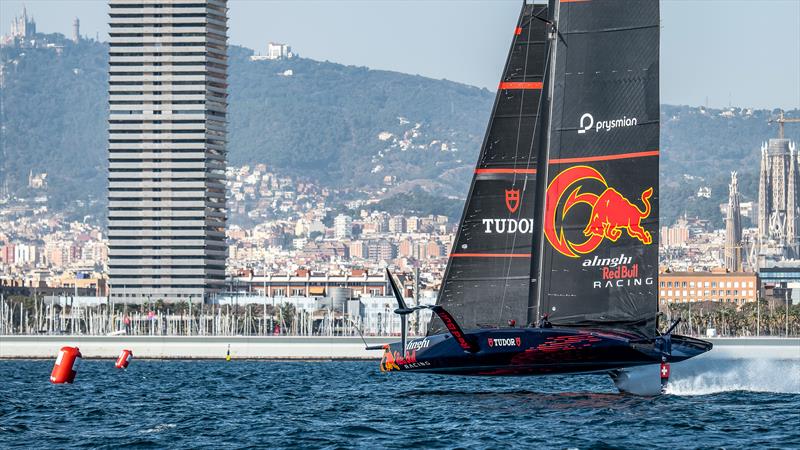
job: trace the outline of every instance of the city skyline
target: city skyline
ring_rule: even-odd
[[[241,273],[265,273],[294,270],[331,273],[390,264],[402,270],[423,268],[434,287],[453,240],[454,227],[445,217],[371,208],[396,181],[394,176],[386,176],[374,190],[357,189],[357,196],[342,204],[335,203],[336,192],[271,172],[264,163],[225,167],[225,101],[226,39],[212,33],[225,29],[218,16],[201,26],[203,11],[183,11],[163,17],[121,0],[111,0],[112,7],[126,5],[123,11],[112,10],[109,71],[109,226],[105,242],[100,229],[67,226],[73,230],[71,238],[58,221],[53,224],[44,219],[47,211],[30,210],[33,221],[10,219],[15,230],[2,248],[4,264],[24,270],[36,267],[73,271],[76,276],[97,270],[98,291],[102,280],[108,279],[118,300],[135,302],[152,298],[173,300],[206,298],[211,284],[223,285],[225,274],[234,284]],[[674,269],[676,263],[711,269],[725,263],[724,245],[715,229],[699,221],[661,230],[677,243],[664,267]],[[383,130],[376,138],[393,148],[412,149],[421,123],[398,135]],[[34,16],[30,11],[13,25],[22,45],[33,37]],[[47,191],[47,173],[28,173],[29,192]],[[166,44],[161,41],[161,31],[141,31],[150,19],[154,28],[172,24]],[[220,198],[225,192],[221,177],[226,176],[232,203],[226,212]],[[225,215],[234,213],[243,227],[232,227],[224,234]],[[259,56],[252,59],[292,57],[288,46],[276,45],[281,56]],[[754,112],[726,110],[719,117],[750,117]],[[225,237],[231,243],[228,264],[222,261]],[[795,207],[778,205],[778,221]],[[36,223],[44,235],[33,236],[27,225]],[[434,139],[431,145],[442,151],[450,147]],[[698,195],[710,196],[710,186],[701,186]],[[788,176],[779,170],[773,178],[785,180]],[[23,274],[36,273],[40,284],[47,271]],[[412,126],[406,118],[398,117],[400,124]],[[211,76],[210,84],[201,85],[204,76]],[[208,43],[200,32],[214,35]],[[692,236],[706,235],[689,245]],[[39,41],[28,44],[50,49]],[[701,107],[690,113],[707,114]],[[740,262],[727,264],[738,271]],[[793,222],[787,220],[786,229],[794,229]],[[67,285],[63,277],[53,283]],[[797,171],[787,164],[790,175]],[[795,193],[792,183],[787,192]]]
[[[309,1],[301,2],[249,2],[232,0],[230,4],[230,42],[263,52],[268,41],[286,42],[304,57],[441,78],[493,89],[499,76],[498,69],[508,48],[508,37],[501,25],[512,21],[518,10],[519,1],[480,2],[389,2],[369,3],[354,1],[331,3]],[[760,1],[757,15],[744,2],[736,0],[694,2],[662,0],[662,101],[667,104],[708,105],[712,107],[737,106],[760,108],[800,109],[800,37],[800,2],[782,0]],[[80,17],[82,34],[107,40],[107,9],[104,2],[84,1],[66,3],[48,0],[30,1],[13,0],[0,3],[0,17],[14,17],[27,5],[28,13],[36,18],[40,31],[71,35],[73,17]],[[768,44],[752,37],[753,33],[762,33],[769,29]],[[0,32],[7,33],[11,24],[0,20]],[[454,48],[454,40],[462,44]]]

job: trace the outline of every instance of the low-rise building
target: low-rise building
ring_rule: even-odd
[[[348,297],[357,298],[363,296],[383,296],[389,294],[388,281],[384,273],[372,274],[362,270],[354,270],[344,275],[316,274],[306,270],[299,270],[292,274],[283,275],[269,274],[265,276],[252,276],[238,277],[233,281],[237,287],[251,293],[255,293],[269,297],[300,297],[327,296],[332,288],[346,288],[351,290]]]
[[[738,305],[756,301],[759,289],[758,274],[748,272],[728,272],[723,269],[716,269],[709,272],[666,272],[659,274],[659,299],[662,304],[676,303],[717,302],[732,303]]]

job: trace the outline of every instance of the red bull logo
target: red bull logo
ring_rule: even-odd
[[[386,345],[380,364],[380,368],[381,372],[399,371],[405,369],[412,369],[422,367],[430,366],[430,361],[417,361],[417,350],[407,351],[405,358],[400,351],[392,351],[389,345]]]
[[[615,242],[622,236],[624,229],[630,237],[638,240],[646,246],[652,243],[652,235],[642,227],[642,220],[647,218],[651,213],[650,199],[654,191],[652,186],[641,193],[642,209],[635,205],[614,188],[609,186],[603,176],[594,168],[587,166],[574,166],[562,172],[551,181],[546,193],[546,205],[544,223],[544,233],[548,241],[557,251],[566,256],[574,258],[593,252],[605,239]],[[585,238],[582,242],[572,242],[565,235],[563,227],[556,228],[558,207],[563,203],[561,216],[562,221],[575,205],[583,204],[591,208],[590,218],[582,233]],[[581,192],[583,182],[597,181],[605,188],[600,194],[589,192]]]

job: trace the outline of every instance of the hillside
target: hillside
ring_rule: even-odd
[[[234,46],[230,50],[229,163],[236,165],[261,162],[297,177],[313,179],[325,185],[353,188],[379,184],[385,175],[394,175],[413,197],[400,197],[391,204],[417,196],[419,186],[440,196],[464,196],[492,103],[493,92],[444,80],[304,59],[281,61],[250,61],[251,50]],[[17,50],[8,48],[0,49],[0,119],[3,125],[0,182],[17,191],[24,187],[29,172],[47,172],[50,208],[103,215],[106,179],[107,49],[105,44],[85,40],[76,45],[58,35],[47,35],[45,39],[64,46],[60,53],[51,48]],[[740,170],[740,187],[747,202],[756,196],[759,143],[776,134],[776,127],[766,124],[771,112],[734,109],[730,112],[666,105],[662,107],[661,213],[666,223],[685,212],[721,221],[718,204],[725,201],[730,170]],[[787,136],[800,140],[800,127],[787,126]],[[711,199],[696,197],[698,188],[711,187]]]
[[[660,200],[662,222],[671,223],[684,212],[691,216],[704,217],[712,220],[721,227],[723,219],[719,211],[719,203],[727,203],[730,172],[734,170],[739,172],[739,188],[744,202],[757,200],[761,144],[770,138],[777,137],[777,126],[767,122],[778,111],[753,110],[738,108],[729,108],[724,110],[695,107],[661,105],[661,129]],[[800,126],[786,125],[786,137],[800,142]],[[696,195],[700,187],[711,187],[711,197],[707,199]],[[787,116],[800,118],[800,110],[788,111]]]
[[[466,163],[473,164],[494,96],[490,91],[442,80],[305,59],[286,61],[250,61],[251,50],[233,46],[230,51],[229,162],[234,165],[262,162],[297,176],[312,178],[326,185],[360,186],[380,183],[385,175],[395,175],[402,181],[419,179],[432,180]],[[48,38],[65,47],[59,55],[54,49],[0,49],[2,69],[2,108],[0,119],[5,126],[2,142],[6,156],[0,185],[7,179],[13,191],[25,186],[29,172],[48,172],[50,207],[63,208],[74,199],[103,201],[106,174],[107,48],[103,43],[85,41],[77,45],[51,34]],[[449,181],[432,185],[446,193],[464,192],[466,181],[454,188]]]

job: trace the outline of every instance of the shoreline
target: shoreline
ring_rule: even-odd
[[[231,359],[238,360],[310,361],[353,360],[379,360],[383,352],[366,350],[360,337],[320,336],[93,336],[51,335],[11,336],[0,336],[0,359],[53,359],[62,346],[77,346],[85,359],[116,359],[122,349],[130,349],[136,359],[224,360],[230,347]],[[399,337],[365,337],[368,345],[378,345],[399,340]]]
[[[130,349],[136,359],[169,360],[224,360],[230,347],[231,360],[301,361],[368,361],[381,359],[382,351],[367,351],[360,337],[346,336],[140,336],[5,335],[0,337],[0,360],[31,359],[53,359],[62,346],[78,346],[84,359],[116,359],[122,349]],[[800,338],[766,337],[745,337],[741,338],[706,338],[715,345],[708,357],[737,358],[800,359]],[[399,336],[365,337],[369,346],[398,341]]]

